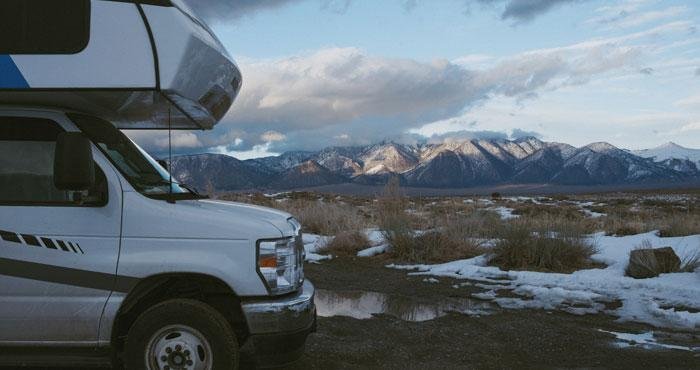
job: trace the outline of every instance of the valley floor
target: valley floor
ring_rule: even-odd
[[[439,188],[417,187],[402,187],[403,193],[409,196],[429,196],[433,197],[489,195],[496,192],[506,195],[527,195],[588,194],[618,192],[638,192],[643,193],[663,190],[664,193],[675,192],[690,193],[697,193],[697,189],[700,188],[700,180],[674,183],[625,184],[615,185],[592,185],[582,186],[546,184],[508,184],[470,187],[466,188]],[[306,191],[315,193],[338,194],[353,196],[376,196],[382,193],[384,185],[368,185],[348,183],[344,184],[329,185],[300,189],[294,191]]]

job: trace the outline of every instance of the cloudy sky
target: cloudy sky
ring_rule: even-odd
[[[238,62],[245,78],[241,94],[227,116],[212,132],[177,132],[173,142],[176,153],[217,152],[246,158],[269,155],[290,150],[311,150],[332,145],[359,145],[385,140],[404,142],[460,137],[473,138],[492,137],[511,138],[528,135],[579,146],[603,140],[630,150],[651,147],[670,141],[690,147],[700,146],[700,1],[623,0],[619,1],[572,0],[193,0],[189,1],[209,23]],[[168,140],[154,133],[134,133],[134,137],[152,153],[164,152]]]

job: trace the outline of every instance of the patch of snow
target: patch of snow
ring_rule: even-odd
[[[593,218],[599,218],[607,216],[607,214],[603,213],[596,212],[592,211],[589,209],[584,208],[580,210],[588,217]]]
[[[519,196],[515,197],[507,197],[503,198],[503,199],[518,203],[522,203],[531,202],[535,204],[541,204],[541,202],[539,199],[531,197]]]
[[[323,255],[319,253],[326,248],[328,244],[332,241],[333,237],[323,236],[318,235],[314,234],[303,234],[302,237],[303,242],[306,256],[305,261],[312,263],[319,263],[320,261],[333,259],[331,255]]]
[[[430,283],[439,283],[439,280],[431,277],[429,278],[427,278],[423,279],[423,282]]]
[[[388,252],[389,246],[390,245],[384,244],[381,245],[367,248],[359,251],[357,254],[358,257],[371,257]]]
[[[357,254],[358,257],[371,257],[375,256],[379,254],[386,253],[390,247],[387,243],[381,230],[374,228],[364,230],[364,233],[370,243],[370,247],[359,251]]]
[[[599,247],[599,252],[593,256],[593,260],[608,265],[603,269],[593,269],[577,271],[571,274],[549,273],[526,271],[504,271],[492,266],[488,266],[489,256],[485,255],[469,259],[434,265],[390,265],[386,267],[410,271],[410,275],[426,275],[465,279],[490,284],[496,284],[522,297],[498,297],[494,289],[472,296],[476,298],[491,300],[504,308],[520,309],[525,308],[555,309],[577,314],[608,313],[619,317],[619,321],[631,321],[645,323],[655,326],[685,329],[700,329],[700,272],[666,274],[650,279],[635,279],[625,276],[630,251],[648,240],[655,248],[669,246],[682,258],[700,250],[700,235],[685,237],[661,238],[654,231],[643,234],[620,237],[606,236],[602,232],[591,236]],[[608,308],[605,303],[620,301],[620,308]]]
[[[509,208],[505,207],[495,207],[493,208],[489,208],[487,209],[493,211],[497,212],[502,220],[507,220],[517,218],[521,216],[513,214],[514,209]]]
[[[285,195],[291,194],[291,192],[280,192],[278,193],[267,193],[262,195],[265,197],[270,198],[274,198]]]
[[[615,346],[620,348],[639,347],[650,349],[670,349],[688,351],[696,351],[700,349],[700,347],[692,347],[659,343],[654,336],[654,332],[647,332],[638,334],[628,333],[623,333],[598,329],[598,331],[614,335],[616,338]]]

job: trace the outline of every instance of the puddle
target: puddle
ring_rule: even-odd
[[[473,316],[487,315],[494,311],[493,305],[468,298],[445,297],[429,302],[419,302],[408,297],[385,294],[376,292],[360,291],[338,292],[323,290],[317,290],[315,299],[318,315],[322,317],[344,316],[359,319],[369,319],[378,314],[390,315],[403,320],[413,322],[419,322],[431,320],[441,317],[453,312]]]
[[[653,332],[648,332],[636,334],[630,333],[623,333],[603,330],[599,329],[600,332],[611,334],[615,336],[616,340],[613,344],[620,348],[628,348],[632,347],[648,349],[666,349],[688,351],[694,352],[696,351],[700,351],[700,347],[694,347],[662,343],[658,342]]]

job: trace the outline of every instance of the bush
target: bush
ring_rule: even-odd
[[[397,180],[392,179],[387,185],[378,201],[378,224],[391,248],[390,253],[394,258],[407,262],[430,263],[442,262],[475,256],[483,253],[483,248],[471,239],[484,233],[485,225],[493,225],[494,217],[489,217],[487,212],[474,212],[469,218],[454,212],[439,212],[417,228],[428,231],[421,233],[414,232],[414,219],[406,213],[408,201],[402,194]]]
[[[357,252],[368,247],[370,243],[365,234],[358,231],[344,231],[336,234],[332,241],[327,245],[325,249],[332,252],[336,255],[347,256],[355,256]]]
[[[339,203],[328,203],[321,201],[294,200],[281,203],[277,205],[296,217],[302,225],[304,232],[332,236],[345,232],[353,232],[362,230],[366,225],[366,221],[355,207]]]
[[[666,219],[659,220],[661,225],[659,228],[659,236],[664,237],[671,237],[686,236],[700,234],[700,220],[698,217],[690,216],[683,216],[675,214]]]
[[[452,215],[442,219],[441,224],[445,231],[454,238],[465,239],[473,238],[488,239],[498,238],[502,229],[504,223],[499,214],[489,211],[477,210],[465,215]]]
[[[682,259],[680,270],[679,272],[693,272],[700,269],[700,251],[691,254],[683,258]]]
[[[408,200],[401,194],[399,179],[395,177],[389,180],[378,200],[377,208],[377,222],[384,235],[385,239],[393,246],[395,244],[401,244],[402,239],[412,237],[413,231],[411,218],[406,212],[408,205]]]
[[[587,237],[581,228],[574,223],[568,222],[551,223],[546,229],[527,221],[513,221],[504,228],[500,239],[495,246],[492,260],[493,264],[505,270],[527,270],[568,273],[581,269],[591,267],[590,257],[597,252],[597,248]]]

